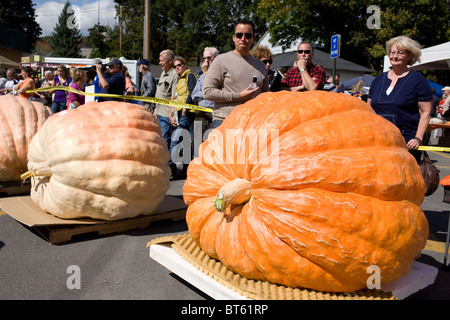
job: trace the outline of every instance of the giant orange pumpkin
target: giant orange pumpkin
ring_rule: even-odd
[[[51,114],[51,110],[39,102],[32,102],[22,97],[10,95],[0,96],[0,181],[20,181],[21,174],[27,171],[27,151],[32,138]]]
[[[164,198],[170,184],[169,152],[161,134],[160,126],[151,113],[141,106],[123,102],[104,102],[100,103],[90,102],[75,109],[58,113],[48,119],[29,146],[28,163],[29,174],[35,176],[32,180],[31,198],[43,210],[60,218],[69,219],[86,217],[112,221],[153,213]]]
[[[374,113],[368,104],[356,98],[344,94],[314,91],[302,93],[265,93],[235,109],[219,128],[215,129],[201,146],[199,157],[191,162],[184,188],[184,200],[188,204],[187,221],[190,235],[209,256],[219,260],[232,271],[246,278],[265,281],[288,286],[335,292],[349,292],[366,288],[372,265],[380,268],[381,283],[389,282],[407,274],[415,257],[424,247],[428,234],[428,223],[420,207],[424,197],[424,183],[419,167],[406,148],[406,144],[399,131],[394,125]]]

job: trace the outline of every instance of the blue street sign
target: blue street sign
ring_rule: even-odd
[[[331,38],[331,51],[330,58],[333,59],[338,58],[340,54],[340,35],[333,35]]]

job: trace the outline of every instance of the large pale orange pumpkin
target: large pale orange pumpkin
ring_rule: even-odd
[[[13,181],[20,181],[20,175],[27,171],[27,155],[28,147],[33,137],[45,121],[51,114],[50,109],[38,102],[32,102],[22,97],[10,95],[0,96],[0,182]]]
[[[419,167],[406,148],[406,144],[399,131],[394,125],[374,113],[368,104],[349,95],[320,91],[300,93],[265,93],[235,109],[218,129],[213,130],[201,147],[199,157],[191,162],[184,188],[184,200],[189,205],[187,219],[190,235],[209,256],[219,260],[232,271],[248,279],[262,280],[288,286],[335,292],[350,292],[366,288],[373,265],[380,268],[381,283],[390,282],[407,274],[415,257],[424,247],[428,234],[428,223],[420,207],[424,197],[424,183]]]
[[[170,185],[169,153],[166,145],[161,136],[161,130],[153,115],[143,107],[133,104],[118,102],[105,102],[99,103],[91,102],[72,110],[60,112],[49,118],[30,144],[28,156],[29,160],[28,169],[35,177],[32,181],[31,199],[45,211],[61,218],[69,219],[86,217],[107,220],[118,220],[152,213],[162,201]]]

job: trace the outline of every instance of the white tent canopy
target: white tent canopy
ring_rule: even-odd
[[[277,44],[272,45],[270,42],[271,38],[270,33],[266,32],[258,42],[259,45],[268,47],[273,55],[278,54],[284,53],[285,52],[289,52],[296,51],[299,45],[302,41],[302,38],[300,38],[295,41],[287,48],[283,48],[281,45]]]
[[[439,45],[434,46],[422,49],[422,54],[420,58],[420,62],[416,63],[410,68],[416,70],[450,70],[450,42],[446,42]],[[384,58],[384,72],[388,71],[391,65],[387,54]]]

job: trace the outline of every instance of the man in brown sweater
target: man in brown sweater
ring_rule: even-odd
[[[255,40],[254,24],[248,20],[240,20],[236,23],[233,37],[233,41],[235,45],[235,50],[222,54],[218,55],[210,66],[203,85],[203,95],[205,99],[214,101],[215,105],[213,113],[212,126],[213,129],[219,126],[231,111],[238,105],[242,104],[246,101],[253,98],[262,92],[269,91],[266,68],[262,62],[250,55],[250,50]],[[251,89],[252,80],[255,75],[257,78],[257,88]]]

